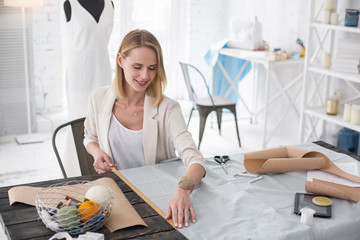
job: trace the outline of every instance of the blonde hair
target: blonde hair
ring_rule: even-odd
[[[119,52],[123,58],[126,58],[131,50],[138,47],[145,46],[150,48],[155,51],[157,58],[157,62],[156,73],[155,77],[147,88],[146,92],[149,96],[154,97],[155,101],[153,103],[154,107],[158,106],[162,100],[164,96],[163,92],[166,86],[167,80],[164,67],[163,58],[161,47],[157,39],[153,34],[146,30],[137,29],[131,31],[125,36],[120,45]],[[112,85],[114,91],[117,97],[126,98],[125,86],[125,82],[124,71],[119,65],[116,57],[116,69],[115,78]]]

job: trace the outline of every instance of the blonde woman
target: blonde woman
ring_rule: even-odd
[[[114,165],[117,169],[123,169],[155,164],[159,162],[176,156],[175,149],[187,168],[185,175],[180,177],[177,187],[167,207],[167,219],[172,218],[175,226],[181,228],[189,225],[190,213],[192,222],[195,222],[195,212],[190,199],[190,195],[195,186],[198,185],[205,173],[205,161],[202,155],[197,149],[191,135],[188,131],[179,104],[162,94],[167,82],[165,72],[161,47],[157,39],[149,32],[145,30],[133,30],[124,37],[116,58],[116,74],[112,86],[95,89],[90,93],[88,111],[85,123],[85,135],[84,144],[87,150],[94,158],[94,168],[98,173],[109,172]]]

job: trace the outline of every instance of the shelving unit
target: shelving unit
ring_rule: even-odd
[[[360,132],[360,126],[358,125],[354,125],[343,121],[343,119],[341,114],[339,114],[335,116],[328,115],[327,116],[325,107],[312,107],[314,108],[308,107],[310,108],[304,109],[304,113],[332,123]]]
[[[347,33],[360,34],[360,28],[351,27],[319,23],[319,16],[323,6],[323,1],[310,0],[309,12],[307,44],[306,49],[304,65],[303,94],[302,92],[303,99],[301,108],[299,138],[300,143],[318,140],[323,133],[327,131],[327,123],[332,123],[341,127],[345,127],[360,132],[360,126],[343,121],[343,104],[348,102],[353,103],[359,103],[360,97],[360,75],[357,74],[335,71],[330,68],[325,68],[321,66],[321,56],[324,51],[330,52],[333,56],[334,50],[334,43],[340,33]],[[331,87],[335,82],[339,83],[342,80],[344,86],[341,90],[353,93],[340,101],[339,113],[335,116],[326,114],[326,102],[329,96]]]
[[[319,23],[315,22],[317,23],[311,23],[311,25],[312,27],[323,28],[332,30],[341,31],[347,32],[360,33],[360,28],[350,27],[338,25],[325,24]]]
[[[353,74],[344,72],[340,72],[329,69],[326,69],[322,67],[319,65],[309,65],[308,67],[308,71],[321,74],[326,75],[330,77],[338,78],[353,82],[358,83],[360,82],[359,74]]]

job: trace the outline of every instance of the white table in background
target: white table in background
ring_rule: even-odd
[[[282,84],[274,70],[274,66],[287,66],[295,64],[300,65],[304,65],[303,59],[298,59],[294,60],[292,59],[280,61],[271,61],[266,58],[263,53],[232,48],[222,48],[219,52],[219,54],[225,55],[245,60],[252,63],[254,67],[254,90],[257,91],[258,85],[258,74],[259,64],[263,65],[266,69],[265,90],[265,105],[259,108],[256,100],[255,109],[250,109],[239,93],[236,87],[237,78],[240,76],[244,68],[239,69],[239,72],[234,79],[231,79],[225,68],[218,59],[217,62],[225,77],[230,84],[229,90],[226,92],[229,93],[230,89],[234,90],[245,107],[251,116],[252,122],[256,122],[256,117],[260,112],[264,111],[264,119],[263,142],[263,148],[266,148],[267,143],[268,143],[286,115],[290,110],[291,107],[300,118],[300,114],[295,105],[292,98],[287,94],[287,90],[293,87],[297,83],[302,83],[303,72],[295,76],[290,82],[285,85]],[[268,105],[281,96],[283,96],[289,102],[289,106],[283,114],[278,120],[276,126],[267,138]],[[280,91],[269,99],[269,82],[273,82],[277,84]],[[256,93],[254,94],[255,99],[257,99]],[[273,77],[269,77],[271,73]]]

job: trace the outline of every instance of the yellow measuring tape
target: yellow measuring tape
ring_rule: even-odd
[[[111,167],[112,171],[124,182],[136,193],[148,204],[171,225],[175,228],[176,228],[172,220],[172,219],[167,220],[165,219],[166,215],[161,209],[157,206],[148,198],[139,190],[124,177],[115,167]]]

